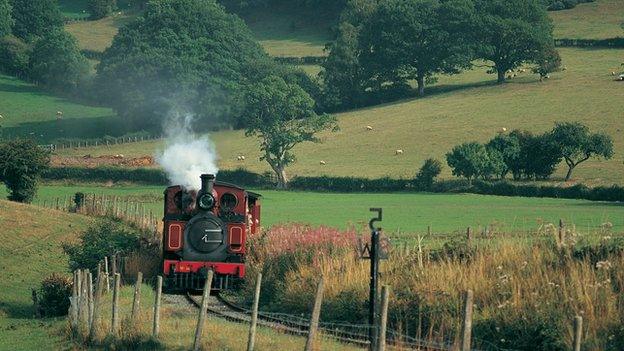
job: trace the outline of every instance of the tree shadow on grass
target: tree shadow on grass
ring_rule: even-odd
[[[24,137],[32,138],[41,143],[48,143],[60,138],[73,139],[81,139],[100,138],[106,135],[113,136],[119,136],[128,133],[130,128],[124,120],[116,116],[105,116],[107,117],[85,118],[77,118],[57,120],[21,123],[16,126],[0,128],[0,136],[5,138]]]

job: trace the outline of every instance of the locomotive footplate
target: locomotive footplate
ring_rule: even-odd
[[[164,285],[169,290],[202,290],[204,287],[207,275],[202,272],[174,272],[164,277]],[[228,275],[214,274],[212,284],[212,290],[223,290],[232,289],[240,280],[240,278],[234,276]]]

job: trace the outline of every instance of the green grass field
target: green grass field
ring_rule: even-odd
[[[18,204],[0,200],[0,225],[3,229],[0,233],[0,268],[2,275],[0,282],[0,350],[22,350],[63,349],[68,346],[60,333],[65,321],[57,319],[36,320],[32,318],[33,314],[30,289],[38,286],[44,277],[54,272],[66,273],[68,261],[61,248],[62,242],[72,240],[92,220],[83,216],[48,210],[33,206]]]
[[[575,8],[568,10],[549,12],[555,24],[555,29],[554,33],[556,38],[571,38],[594,39],[601,39],[617,37],[624,37],[624,30],[621,25],[624,21],[624,3],[620,0],[598,0],[594,2],[578,4]]]
[[[444,160],[444,155],[456,144],[474,140],[483,142],[494,136],[504,127],[509,130],[517,128],[540,132],[551,129],[556,121],[581,121],[593,130],[606,132],[614,139],[615,156],[610,160],[590,160],[576,168],[573,179],[592,185],[624,183],[624,127],[621,102],[624,97],[624,83],[614,81],[609,72],[618,69],[624,58],[624,50],[616,49],[591,50],[566,48],[560,50],[567,70],[553,74],[550,80],[539,82],[536,76],[526,72],[503,86],[494,84],[495,78],[483,69],[475,69],[453,77],[443,76],[435,86],[429,88],[428,96],[338,114],[341,130],[336,133],[323,133],[322,144],[302,144],[294,149],[299,160],[287,170],[292,175],[325,175],[376,177],[412,177],[427,157],[434,157]],[[259,160],[257,139],[245,138],[242,131],[225,131],[212,134],[220,159],[220,167],[227,169],[242,167],[258,172],[269,171],[268,166]],[[120,145],[110,148],[65,150],[63,154],[74,155],[123,154],[127,156],[150,154],[162,146],[161,141]],[[565,174],[563,163],[554,176],[559,179]],[[449,167],[444,167],[442,177],[451,178]],[[244,162],[237,161],[236,155],[247,155]],[[404,155],[394,156],[396,149],[404,149]],[[373,131],[366,131],[367,124],[373,126]],[[321,160],[327,163],[323,166],[318,165]]]
[[[569,224],[575,224],[580,232],[595,232],[602,223],[611,222],[615,231],[624,232],[624,204],[561,199],[488,196],[467,194],[392,193],[388,194],[346,194],[303,192],[289,192],[269,190],[256,190],[262,194],[263,207],[262,222],[265,227],[281,223],[294,222],[345,228],[353,224],[357,229],[364,228],[370,216],[369,207],[384,207],[384,228],[390,232],[413,233],[423,233],[429,225],[436,233],[451,233],[464,231],[466,227],[483,228],[487,225],[499,231],[512,232],[523,232],[537,229],[541,223],[556,223],[560,218]],[[134,202],[141,202],[157,216],[162,216],[162,200],[163,186],[137,186],[133,185],[107,187],[95,185],[41,185],[35,202],[39,204],[53,204],[56,197],[69,198],[76,192],[93,193],[127,198]]]

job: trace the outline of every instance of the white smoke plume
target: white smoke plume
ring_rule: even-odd
[[[157,162],[161,165],[167,174],[168,178],[173,185],[180,185],[189,190],[199,190],[201,186],[200,174],[217,174],[218,170],[217,163],[217,156],[214,145],[207,136],[200,136],[193,132],[192,126],[193,116],[189,115],[174,114],[166,122],[164,127],[166,134],[165,149],[158,151],[155,157]]]

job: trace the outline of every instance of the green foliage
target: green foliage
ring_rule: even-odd
[[[13,28],[13,34],[21,39],[31,40],[35,37],[42,36],[54,29],[62,28],[63,22],[61,13],[55,0],[10,0],[13,8],[12,15],[15,21]]]
[[[589,128],[578,122],[564,122],[562,123],[557,123],[551,133],[551,140],[568,166],[568,171],[566,176],[566,180],[570,179],[573,170],[576,166],[592,157],[603,157],[609,160],[613,155],[613,142],[611,137],[604,133],[590,133]]]
[[[9,0],[0,0],[0,38],[1,38],[11,33],[11,29],[14,23],[14,21],[11,15],[12,9]]]
[[[69,257],[69,262],[70,270],[81,269],[89,269],[96,272],[98,262],[100,262],[108,255],[129,253],[138,250],[141,246],[141,238],[144,234],[139,230],[130,226],[115,218],[102,218],[92,225],[84,232],[80,235],[78,243],[67,243],[63,245],[63,249]]]
[[[470,142],[455,146],[452,151],[446,154],[447,163],[452,169],[452,174],[458,176],[462,176],[470,180],[471,179],[476,178],[482,175],[487,166],[488,160],[488,154],[486,148],[481,144],[474,142]]]
[[[469,67],[472,55],[470,38],[466,34],[470,25],[474,20],[474,10],[471,2],[466,0],[451,0],[447,1],[429,0],[386,0],[380,2],[376,11],[366,23],[360,37],[361,56],[360,60],[366,75],[368,88],[374,91],[398,89],[403,90],[409,80],[415,80],[418,84],[418,95],[424,95],[425,81],[431,79],[436,74],[444,73],[449,74],[458,73],[460,69]]]
[[[71,91],[75,89],[88,71],[88,63],[82,54],[81,54],[76,41],[70,34],[61,29],[56,29],[48,32],[41,37],[34,45],[30,62],[30,78],[50,88],[62,91]]]
[[[72,291],[72,283],[70,278],[54,273],[42,280],[39,290],[37,292],[37,307],[38,311],[42,317],[53,317],[66,315],[70,306],[70,299]]]
[[[39,178],[41,174],[48,166],[50,159],[49,152],[40,148],[34,141],[27,139],[14,139],[0,143],[0,179],[10,191],[9,200],[21,202],[31,202],[36,192],[37,184]]]
[[[289,84],[281,78],[276,76],[270,76],[255,84],[251,85],[244,96],[246,108],[243,114],[246,127],[246,136],[259,136],[262,154],[261,159],[267,161],[275,173],[278,179],[278,187],[287,188],[288,179],[284,169],[295,160],[294,155],[291,151],[293,147],[303,142],[320,142],[315,134],[319,132],[336,126],[335,117],[325,114],[317,115],[314,110],[314,100],[296,84]]]
[[[511,316],[501,315],[475,320],[473,328],[473,335],[487,342],[480,345],[480,348],[486,350],[497,350],[504,349],[546,351],[562,351],[570,349],[565,343],[562,336],[566,330],[560,322],[567,319],[563,316],[552,315],[546,316],[542,314],[536,313],[524,316]],[[555,313],[554,309],[551,313]]]
[[[104,52],[97,74],[97,86],[103,100],[136,127],[147,129],[159,129],[163,120],[173,109],[194,113],[200,125],[206,129],[234,125],[242,107],[234,103],[238,94],[242,91],[244,83],[257,80],[273,69],[274,64],[254,39],[250,31],[238,17],[226,13],[221,6],[212,1],[188,0],[151,1],[141,16],[121,29],[110,47]]]
[[[508,172],[513,170],[515,174],[519,174],[521,168],[520,161],[521,149],[519,140],[511,135],[503,134],[499,134],[487,143],[486,147],[491,154],[491,150],[496,150],[499,154],[503,162],[500,173],[499,174],[501,179],[505,178]]]
[[[90,18],[94,20],[100,19],[105,17],[112,13],[112,12],[116,7],[116,0],[88,0],[88,9],[91,15]]]
[[[4,73],[23,78],[28,76],[30,56],[32,50],[29,44],[14,36],[11,35],[0,38],[0,68]]]
[[[430,189],[434,183],[437,176],[441,173],[442,165],[440,161],[436,159],[432,158],[425,159],[425,161],[416,176],[414,180],[416,186],[420,189]]]
[[[553,26],[544,6],[537,0],[475,0],[477,15],[474,24],[474,41],[477,57],[494,63],[491,73],[497,73],[499,83],[505,82],[505,73],[518,67],[526,62],[535,62],[543,52],[552,46],[553,38],[552,34]]]
[[[549,74],[555,72],[559,70],[561,65],[561,58],[558,52],[554,47],[551,47],[541,52],[537,59],[535,60],[536,66],[533,70],[533,72],[539,74],[541,78],[548,77]]]

